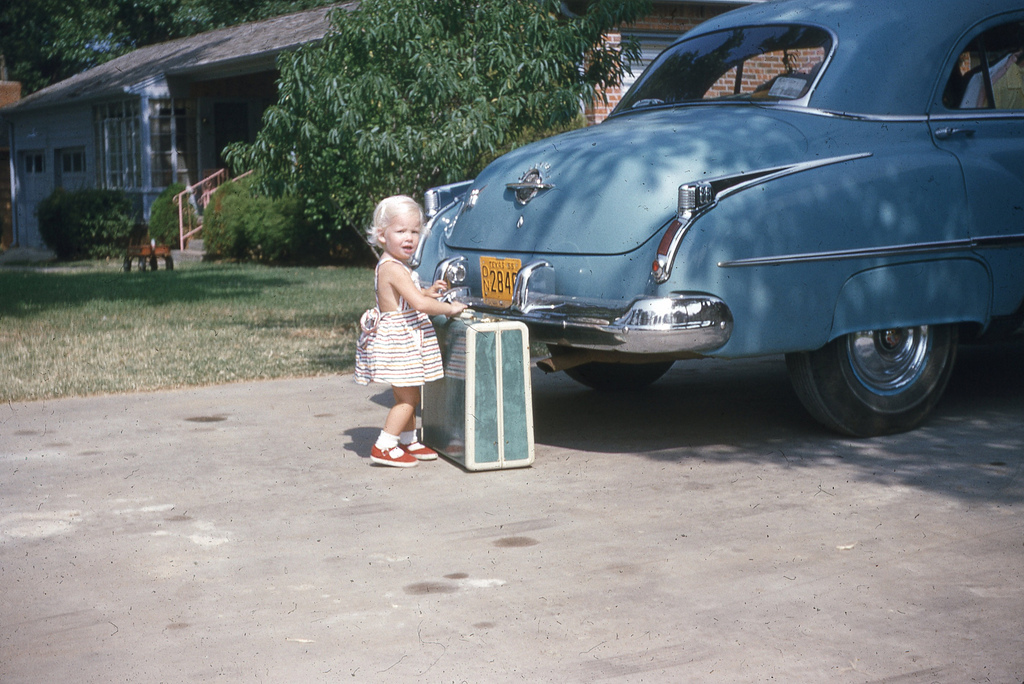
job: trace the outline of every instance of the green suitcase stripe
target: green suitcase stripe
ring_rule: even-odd
[[[494,463],[499,461],[498,400],[497,352],[497,334],[477,334],[475,338],[475,373],[473,418],[475,427],[474,448],[475,462],[480,463]]]
[[[522,331],[517,329],[501,332],[502,358],[502,373],[504,460],[523,460],[529,457],[529,442],[526,394],[524,380],[526,372],[522,350],[524,346]]]

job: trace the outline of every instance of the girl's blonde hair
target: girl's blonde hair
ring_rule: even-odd
[[[410,197],[403,195],[398,195],[385,198],[378,203],[373,214],[373,222],[368,231],[368,235],[371,245],[380,246],[383,242],[383,232],[394,220],[398,216],[411,214],[416,216],[421,226],[424,222],[424,212],[418,203]]]

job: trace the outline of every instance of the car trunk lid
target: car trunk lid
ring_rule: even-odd
[[[542,254],[623,254],[638,248],[660,230],[676,211],[678,185],[800,161],[806,153],[806,138],[773,112],[750,106],[696,106],[619,116],[599,125],[574,131],[522,147],[494,161],[475,179],[472,207],[465,208],[445,241],[453,249]],[[516,198],[515,185],[541,185],[525,204]]]

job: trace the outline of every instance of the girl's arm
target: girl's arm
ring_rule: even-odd
[[[380,289],[390,289],[394,294],[394,308],[397,308],[397,301],[399,297],[403,298],[412,308],[429,315],[457,316],[467,305],[456,302],[443,302],[427,294],[413,282],[407,270],[398,263],[385,263],[380,266],[378,274],[378,285]],[[385,305],[392,303],[385,301]]]

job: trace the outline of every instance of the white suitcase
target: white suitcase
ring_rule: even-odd
[[[470,471],[489,470],[530,466],[534,460],[534,450],[528,330],[524,324],[515,322],[488,322],[466,316],[455,319],[435,321],[445,369],[445,379],[425,384],[422,410],[423,442]]]

